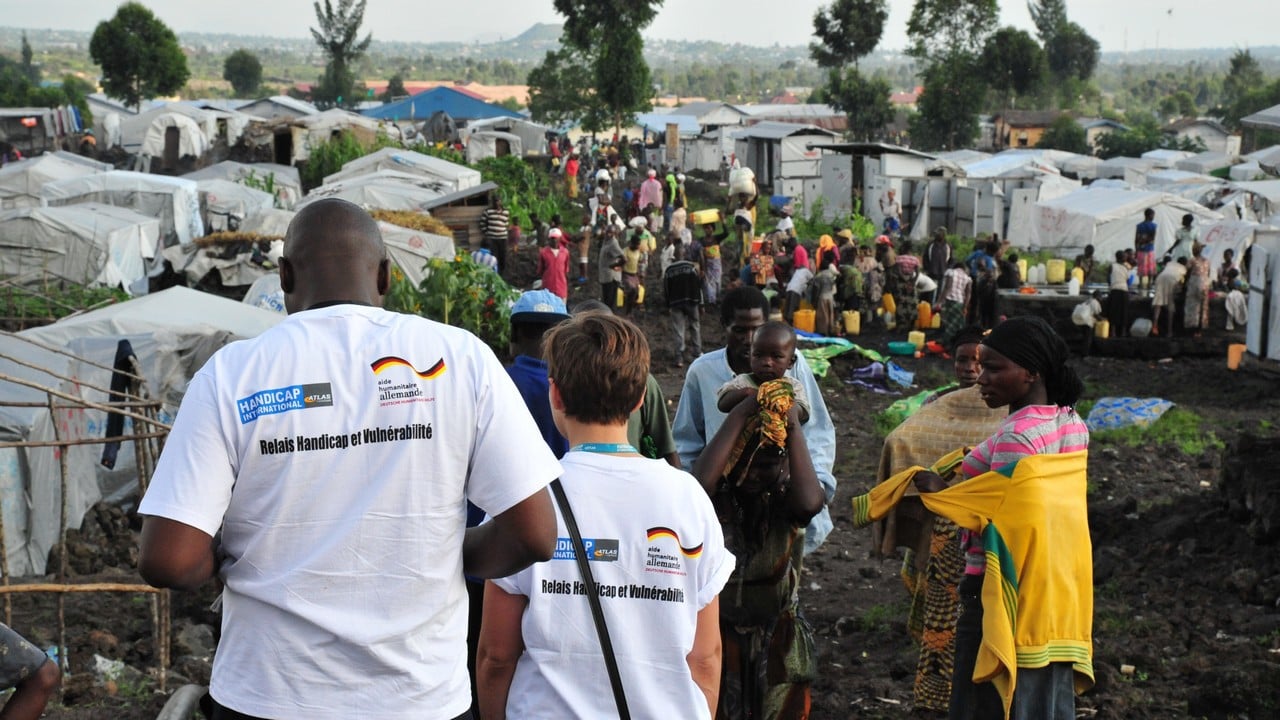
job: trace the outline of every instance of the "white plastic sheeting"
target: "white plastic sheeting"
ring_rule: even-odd
[[[172,288],[155,294],[79,315],[54,324],[0,338],[0,372],[96,402],[108,402],[107,394],[84,386],[90,384],[107,388],[111,372],[25,342],[20,337],[72,352],[80,358],[111,367],[119,340],[130,340],[152,396],[162,400],[161,421],[170,423],[190,378],[216,349],[233,340],[256,336],[282,319],[280,315],[186,288]],[[10,570],[16,577],[43,574],[49,550],[56,541],[62,503],[58,454],[53,447],[0,449],[0,502],[4,515],[4,539]],[[65,450],[68,473],[68,526],[78,528],[85,511],[103,496],[103,488],[134,479],[134,450],[130,443],[122,444],[114,471],[101,467],[102,445],[76,445]],[[98,411],[60,410],[52,416],[47,408],[0,406],[0,439],[48,441],[58,437],[71,440],[106,436],[106,415]],[[46,402],[46,392],[12,383],[1,383],[0,402]],[[67,382],[51,376],[50,371],[73,379]],[[7,358],[16,358],[32,366],[24,365]]]
[[[1196,203],[1167,193],[1094,187],[1057,198],[1036,203],[1033,210],[1033,221],[1029,231],[1032,246],[1062,250],[1064,255],[1077,252],[1086,245],[1094,245],[1097,256],[1104,259],[1111,258],[1116,250],[1132,247],[1136,225],[1143,220],[1144,209],[1154,209],[1157,226],[1156,251],[1158,256],[1173,245],[1175,232],[1184,214],[1193,214],[1198,226],[1221,220],[1222,215]]]
[[[340,171],[324,178],[325,185],[384,170],[423,176],[439,183],[442,195],[479,186],[482,181],[480,172],[471,168],[417,152],[392,148],[386,148],[346,163]]]
[[[140,290],[145,293],[148,261],[155,256],[160,235],[159,220],[125,209],[94,203],[70,206],[20,208],[0,213],[0,276],[10,278],[49,274],[79,285],[119,287],[131,292]]]
[[[36,207],[42,205],[40,190],[45,184],[59,180],[100,173],[111,167],[68,153],[49,153],[30,159],[8,164],[0,168],[0,210],[5,210],[24,207]],[[93,163],[102,167],[96,167],[85,163]],[[77,158],[86,162],[69,159]]]
[[[372,173],[354,176],[348,179],[327,183],[312,190],[296,207],[300,209],[320,198],[333,197],[342,198],[368,209],[407,210],[419,211],[430,201],[445,195],[450,191],[443,189],[439,181],[431,177],[388,170],[379,170]]]
[[[466,141],[466,158],[468,163],[474,163],[482,159],[497,157],[501,155],[511,155],[520,158],[524,153],[524,144],[520,137],[512,133],[488,130],[471,132]]]
[[[187,174],[181,177],[199,182],[208,179],[221,179],[244,184],[251,175],[257,181],[263,184],[269,183],[273,186],[277,206],[287,209],[292,209],[303,196],[300,175],[295,167],[270,163],[260,163],[248,164],[227,160]]]
[[[204,179],[197,181],[200,200],[201,217],[207,233],[239,229],[243,221],[249,214],[272,208],[275,200],[271,194],[234,182],[222,179]]]
[[[210,142],[204,131],[197,122],[188,116],[176,113],[164,113],[154,118],[144,134],[139,154],[155,158],[162,157],[165,151],[168,128],[178,128],[177,153],[179,157],[191,156],[197,158],[201,157],[210,149]]]
[[[195,182],[187,179],[124,171],[113,171],[105,173],[76,177],[49,183],[41,188],[41,197],[51,206],[72,205],[87,202],[97,202],[131,209],[160,220],[163,243],[167,246],[173,244],[187,245],[205,234],[199,212],[198,188]]]

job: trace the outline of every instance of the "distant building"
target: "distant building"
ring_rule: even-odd
[[[251,101],[238,107],[238,111],[267,120],[290,119],[316,114],[320,111],[313,105],[305,101],[281,95]]]
[[[1183,118],[1174,121],[1162,128],[1162,133],[1181,139],[1201,142],[1206,150],[1234,155],[1240,153],[1241,138],[1237,135],[1232,135],[1219,121],[1208,118]]]
[[[1091,153],[1096,153],[1100,139],[1105,135],[1117,131],[1127,131],[1128,127],[1117,121],[1105,118],[1090,117],[1077,118],[1077,122],[1085,131],[1087,144]]]
[[[1063,113],[1059,111],[1030,111],[1008,110],[995,115],[991,118],[994,129],[993,145],[991,149],[999,151],[1010,148],[1034,148],[1039,142],[1044,133]]]

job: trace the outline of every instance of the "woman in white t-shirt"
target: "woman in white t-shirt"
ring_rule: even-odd
[[[627,417],[642,401],[648,375],[649,349],[639,328],[611,314],[584,313],[551,329],[545,341],[553,418],[572,447],[562,460],[564,489],[583,536],[631,716],[639,718],[713,718],[719,697],[721,664],[718,596],[735,567],[735,557],[726,550],[722,531],[709,498],[694,478],[662,461],[643,458],[627,442]],[[477,660],[477,686],[482,718],[601,718],[618,716],[600,644],[564,520],[557,507],[558,544],[553,559],[487,585]]]

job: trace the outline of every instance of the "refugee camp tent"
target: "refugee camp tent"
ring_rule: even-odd
[[[248,185],[250,176],[255,186],[271,186],[274,190],[277,205],[284,208],[292,208],[303,195],[300,175],[296,167],[269,163],[260,163],[248,164],[227,160],[182,176],[187,179],[198,181],[210,179],[221,179]]]
[[[46,184],[40,189],[41,196],[51,206],[71,205],[86,202],[99,202],[120,207],[126,207],[160,220],[162,239],[165,246],[176,244],[186,245],[204,234],[199,208],[198,187],[195,182],[187,179],[124,171],[113,171],[65,179]]]
[[[1152,161],[1153,167],[1158,168],[1167,169],[1175,167],[1177,162],[1192,157],[1196,154],[1192,152],[1160,148],[1148,151],[1142,154],[1141,158]]]
[[[44,280],[48,275],[79,285],[99,287],[119,287],[133,294],[145,294],[147,266],[157,251],[160,235],[160,222],[156,219],[130,210],[96,203],[86,203],[63,207],[28,207],[0,212],[0,277]]]
[[[801,183],[807,181],[813,185],[814,195],[821,194],[821,158],[826,152],[816,148],[809,148],[811,144],[829,142],[836,134],[817,126],[783,122],[762,122],[734,132],[735,152],[742,165],[754,171],[758,184],[781,189],[784,180],[792,180]],[[795,197],[805,196],[807,192],[786,191],[779,193]]]
[[[454,240],[448,237],[406,228],[386,222],[378,222],[389,259],[405,274],[406,279],[415,286],[419,285],[426,276],[425,267],[430,260],[437,259],[452,261],[456,255]]]
[[[1184,214],[1194,215],[1197,225],[1221,220],[1221,215],[1194,202],[1166,193],[1152,191],[1103,188],[1088,188],[1061,197],[1036,202],[1030,227],[1023,229],[1032,246],[1053,249],[1063,256],[1073,255],[1089,244],[1094,245],[1098,258],[1111,258],[1116,250],[1132,247],[1136,225],[1143,220],[1144,209],[1154,209],[1157,226],[1156,251],[1160,255],[1173,245],[1175,232]]]
[[[461,132],[465,140],[465,136],[471,132],[482,131],[497,131],[509,133],[518,136],[521,140],[524,154],[545,154],[548,150],[548,144],[547,135],[551,128],[522,118],[498,117],[470,121]]]
[[[253,101],[238,107],[238,111],[268,120],[289,119],[316,114],[320,111],[313,105],[305,101],[282,95],[277,95]]]
[[[155,159],[165,157],[171,127],[177,129],[176,158],[190,157],[195,158],[202,158],[210,147],[210,141],[196,121],[183,114],[170,112],[161,114],[153,119],[144,136],[137,154]]]
[[[1243,160],[1256,162],[1263,171],[1274,176],[1280,176],[1280,145],[1273,145],[1250,153],[1242,158]]]
[[[1207,151],[1178,161],[1173,165],[1176,169],[1209,175],[1210,174],[1226,174],[1227,169],[1238,162],[1238,158],[1234,155],[1223,152]]]
[[[382,170],[388,170],[418,175],[438,182],[441,193],[449,193],[479,186],[482,181],[480,172],[472,168],[418,152],[393,148],[385,148],[346,163],[340,171],[324,178],[325,185]]]
[[[1082,180],[1091,179],[1097,177],[1098,167],[1101,163],[1101,159],[1092,156],[1082,155],[1078,155],[1075,157],[1064,160],[1060,166],[1062,173],[1066,175],[1070,175]]]
[[[206,179],[197,181],[200,203],[201,218],[207,233],[238,230],[244,218],[252,212],[273,207],[275,198],[270,194],[238,183],[223,179]]]
[[[1250,194],[1250,201],[1248,206],[1258,220],[1275,224],[1280,224],[1280,178],[1271,180],[1235,182],[1230,184],[1231,189],[1242,191]]]
[[[523,156],[523,142],[519,136],[509,133],[497,131],[478,131],[469,134],[466,143],[466,158],[468,163],[475,163],[482,159],[512,155],[518,157]]]
[[[1155,167],[1155,161],[1150,159],[1142,158],[1114,157],[1103,161],[1096,168],[1096,177],[1107,179],[1111,178],[1122,179],[1132,183],[1140,183],[1145,174]]]
[[[158,420],[170,424],[189,380],[215,350],[233,340],[256,336],[283,319],[276,314],[187,288],[174,288],[86,313],[50,325],[0,337],[0,373],[98,403],[109,402],[108,394],[88,386],[109,387],[111,371],[88,363],[112,366],[119,340],[129,339],[152,397],[163,401]],[[61,503],[59,456],[54,447],[0,448],[0,505],[3,509],[5,547],[11,573],[20,576],[44,573],[50,548],[56,543]],[[98,410],[59,409],[53,417],[45,407],[15,407],[4,403],[44,403],[49,399],[46,391],[10,382],[0,383],[0,439],[40,441],[89,439],[106,437],[106,415]],[[136,476],[132,442],[122,444],[113,470],[102,467],[103,445],[82,445],[66,448],[64,455],[68,472],[67,513],[69,527],[77,529],[87,508]],[[71,357],[44,348],[70,351]],[[131,432],[132,422],[125,420],[125,433]]]
[[[40,195],[40,188],[44,185],[58,180],[103,172],[104,170],[71,160],[57,153],[48,153],[34,158],[6,165],[0,168],[0,210],[43,205]],[[71,157],[77,157],[67,153]]]
[[[362,115],[337,108],[332,108],[319,113],[281,121],[271,124],[272,131],[273,155],[277,162],[293,165],[308,160],[312,149],[346,132],[351,134],[364,147],[370,147],[381,133],[398,140],[400,132],[394,125],[386,124]]]
[[[1233,181],[1249,181],[1262,180],[1266,178],[1267,174],[1262,168],[1257,160],[1249,160],[1233,166],[1229,169],[1228,174],[1229,179]]]
[[[379,170],[372,173],[364,174],[325,184],[313,189],[296,207],[300,209],[321,198],[338,197],[360,205],[367,209],[404,210],[421,210],[427,202],[447,194],[441,187],[441,183],[429,177],[390,170]]]
[[[1200,240],[1204,246],[1202,256],[1208,259],[1215,273],[1222,263],[1225,251],[1229,249],[1233,251],[1237,266],[1247,247],[1253,243],[1255,232],[1259,229],[1269,227],[1265,224],[1231,218],[1208,224],[1199,228]],[[1174,253],[1179,256],[1183,255],[1190,256],[1191,247],[1179,247]]]

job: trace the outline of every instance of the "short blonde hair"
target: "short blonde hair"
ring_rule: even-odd
[[[644,396],[649,373],[650,353],[646,338],[639,328],[627,320],[602,312],[585,312],[555,326],[544,338],[543,354],[548,366],[548,375],[558,388],[567,416],[581,422],[602,425],[613,425],[625,422]]]

